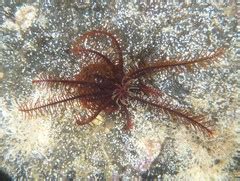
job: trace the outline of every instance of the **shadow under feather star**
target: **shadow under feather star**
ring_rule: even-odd
[[[200,68],[205,68],[209,65],[217,61],[225,52],[225,48],[219,48],[211,53],[202,54],[197,57],[189,59],[161,59],[157,60],[153,63],[148,63],[143,66],[137,66],[126,69],[123,65],[123,53],[119,41],[113,33],[103,30],[92,30],[81,35],[73,44],[69,51],[77,58],[84,58],[84,64],[82,69],[76,75],[71,78],[62,78],[45,74],[40,75],[39,77],[32,81],[32,83],[43,88],[51,88],[50,91],[57,89],[63,89],[61,95],[57,95],[46,100],[41,98],[36,102],[30,102],[20,105],[19,110],[30,116],[49,113],[50,114],[59,110],[59,107],[66,108],[76,102],[90,112],[85,116],[75,116],[76,124],[81,125],[88,124],[94,120],[100,112],[104,112],[108,114],[116,112],[125,117],[125,124],[124,129],[129,130],[133,127],[132,118],[129,108],[132,102],[136,102],[141,105],[148,106],[159,111],[164,114],[168,115],[171,119],[184,125],[189,128],[208,136],[213,136],[213,130],[209,127],[210,123],[203,115],[193,115],[187,110],[183,110],[175,106],[171,105],[171,97],[165,99],[166,94],[159,89],[155,88],[148,83],[143,83],[144,78],[150,74],[159,73],[169,73],[173,70],[176,72],[182,72],[193,71]]]

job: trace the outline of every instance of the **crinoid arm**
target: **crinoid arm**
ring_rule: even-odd
[[[111,100],[109,98],[109,100],[105,102],[105,103],[98,107],[98,109],[90,111],[89,112],[88,114],[83,117],[84,116],[75,116],[76,123],[79,125],[84,125],[88,124],[94,120],[101,112],[102,111],[108,107],[110,103]]]
[[[150,106],[157,109],[162,112],[169,116],[172,119],[177,122],[179,122],[183,124],[188,128],[192,128],[194,130],[202,133],[205,135],[209,136],[209,137],[213,135],[213,132],[210,127],[209,122],[205,120],[204,116],[200,115],[199,116],[195,116],[188,112],[189,111],[181,110],[179,109],[174,107],[167,102],[155,103],[144,99],[140,97],[135,96],[131,96],[131,99],[135,100],[143,104],[143,105]]]
[[[113,64],[118,66],[119,68],[117,69],[123,71],[123,59],[122,50],[118,41],[113,34],[107,31],[103,30],[93,30],[88,32],[87,32],[82,35],[74,42],[72,46],[71,51],[74,55],[78,55],[82,53],[82,52],[89,53],[94,53],[99,57],[103,58],[104,59],[110,63],[110,62]],[[97,48],[93,46],[92,46],[89,48],[84,48],[85,46],[85,41],[90,41],[90,42],[98,40],[103,40],[103,39],[107,40],[108,38],[111,42],[111,43],[108,47],[104,47],[108,49],[109,49],[108,54],[104,53]],[[110,59],[115,61],[116,62],[111,62]],[[95,51],[95,49],[98,49],[98,51]]]
[[[38,86],[42,88],[56,88],[60,89],[73,88],[92,88],[96,89],[100,87],[99,86],[98,84],[94,82],[78,80],[73,78],[74,79],[68,78],[60,78],[56,76],[47,74],[41,74],[38,76],[33,80],[32,81],[33,84]]]
[[[85,60],[88,60],[88,63],[91,63],[104,62],[114,70],[116,69],[115,66],[108,57],[100,53],[99,52],[92,49],[89,49],[79,46],[72,48],[72,51],[74,55],[79,56],[88,57],[90,57]]]
[[[126,122],[123,128],[124,128],[124,130],[128,131],[132,129],[133,128],[133,124],[130,113],[127,108],[127,106],[123,105],[122,106],[121,110],[122,112],[122,113],[125,117]]]
[[[141,93],[142,91],[145,95],[150,96],[154,96],[161,97],[165,94],[164,93],[160,91],[160,90],[153,87],[149,85],[141,84],[139,86]]]
[[[110,96],[108,94],[90,93],[92,94],[87,94],[77,95],[79,94],[65,95],[51,96],[49,99],[45,100],[46,99],[43,100],[39,98],[36,102],[29,102],[25,104],[20,105],[19,107],[19,111],[24,112],[27,116],[32,117],[34,116],[48,114],[46,113],[52,114],[55,112],[57,112],[59,108],[63,107],[72,106],[74,102],[85,101],[103,100]]]
[[[210,64],[214,63],[215,62],[221,57],[224,55],[225,50],[224,48],[220,48],[213,51],[215,52],[200,55],[199,57],[192,59],[193,58],[185,59],[173,59],[167,60],[161,59],[157,61],[151,65],[148,65],[144,67],[134,70],[130,70],[126,76],[126,79],[134,79],[139,78],[148,74],[157,73],[155,72],[174,70],[178,72],[187,71],[192,71],[196,68],[204,68]]]

